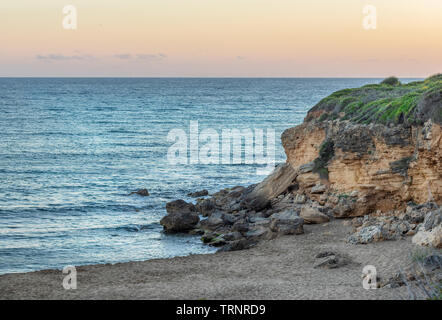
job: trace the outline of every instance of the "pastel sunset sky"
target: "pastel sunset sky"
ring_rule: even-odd
[[[204,77],[383,77],[391,75],[402,77],[424,77],[442,71],[442,0],[199,0],[48,0],[0,0],[0,76],[65,76]],[[363,7],[368,4],[377,7],[377,28],[369,31],[363,28]],[[76,30],[64,30],[62,23],[65,16],[62,10],[68,4],[77,8],[78,25]]]

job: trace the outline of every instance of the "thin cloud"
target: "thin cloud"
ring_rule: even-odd
[[[113,55],[113,57],[118,59],[127,60],[132,59],[132,55],[130,54],[117,54]]]
[[[165,54],[161,53],[157,54],[137,54],[137,58],[139,59],[146,60],[158,59],[162,59],[168,57]]]
[[[163,59],[167,57],[167,55],[163,53],[153,54],[145,54],[147,53],[137,54],[133,55],[128,53],[125,53],[121,54],[114,54],[113,57],[118,59],[125,60],[159,60]]]
[[[38,60],[49,61],[65,61],[80,60],[84,60],[93,59],[94,57],[90,55],[87,54],[83,55],[73,55],[53,54],[45,54],[47,55],[42,54],[38,54],[35,58]]]

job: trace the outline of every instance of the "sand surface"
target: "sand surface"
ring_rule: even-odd
[[[410,238],[396,241],[387,241],[365,245],[352,245],[344,242],[350,228],[342,225],[341,221],[334,221],[324,225],[305,225],[305,234],[296,236],[286,236],[270,241],[263,241],[257,246],[249,250],[163,259],[107,265],[98,265],[77,267],[77,290],[65,290],[62,285],[63,273],[59,270],[48,270],[28,273],[0,275],[0,299],[396,299],[406,295],[405,287],[394,289],[386,288],[367,290],[362,287],[362,268],[366,265],[375,265],[380,278],[387,278],[409,263],[409,253],[415,248]],[[313,269],[316,254],[324,250],[333,250],[348,255],[355,263],[336,269]]]

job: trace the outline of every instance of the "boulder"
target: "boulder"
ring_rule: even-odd
[[[339,197],[338,203],[334,206],[333,211],[334,217],[337,218],[344,218],[352,216],[352,214],[355,208],[355,203],[348,197]]]
[[[253,225],[256,226],[269,227],[271,222],[271,219],[269,218],[256,217],[254,218],[249,218],[250,222],[253,222]]]
[[[270,229],[262,226],[254,226],[248,230],[245,234],[246,239],[253,241],[262,240],[268,240],[274,238],[275,235],[272,233]]]
[[[240,221],[235,222],[230,230],[235,231],[242,233],[244,233],[248,231],[249,229],[249,224],[243,220],[238,220]]]
[[[351,223],[353,227],[354,228],[358,228],[362,226],[363,224],[363,218],[361,217],[357,217],[352,219]]]
[[[212,232],[207,232],[202,235],[201,240],[204,243],[209,243],[215,240],[219,235],[218,233]]]
[[[315,256],[316,259],[323,258],[334,255],[336,255],[336,253],[332,251],[323,251],[319,253]]]
[[[239,186],[229,189],[223,189],[216,193],[214,193],[211,199],[206,199],[213,202],[215,208],[225,212],[232,212],[239,211],[243,209],[242,201],[243,199],[243,194],[246,188]]]
[[[325,251],[316,255],[316,259],[318,259],[315,264],[313,268],[318,268],[333,269],[341,267],[346,265],[350,263],[350,259],[347,257],[341,254],[330,251]]]
[[[240,216],[228,213],[223,213],[221,217],[223,220],[225,224],[229,225],[233,225],[236,221],[240,219]]]
[[[241,202],[236,199],[231,199],[230,197],[226,197],[226,201],[227,200],[221,207],[222,210],[228,212],[236,212],[242,209]]]
[[[201,221],[200,223],[200,227],[201,229],[213,231],[225,226],[225,222],[224,221],[220,215],[213,214],[213,215],[206,219]]]
[[[226,243],[226,242],[223,237],[222,235],[221,235],[217,237],[212,240],[209,244],[210,245],[216,247],[220,247],[225,245]]]
[[[203,199],[199,201],[198,201],[195,207],[196,207],[197,211],[199,211],[200,212],[202,216],[206,217],[213,213],[215,210],[216,209],[215,204],[213,199]]]
[[[402,221],[394,225],[395,227],[393,231],[394,232],[395,232],[399,235],[403,235],[407,234],[410,229],[410,225],[405,221]]]
[[[300,217],[303,218],[305,223],[310,224],[318,224],[327,222],[331,219],[328,216],[322,213],[316,208],[311,207],[307,206],[303,206],[300,212]]]
[[[425,217],[424,222],[420,225],[417,233],[412,237],[412,242],[418,245],[425,246],[430,246],[436,248],[442,248],[442,239],[441,208],[439,209],[428,213]]]
[[[145,189],[140,189],[136,191],[131,192],[130,195],[135,194],[137,194],[141,196],[148,196],[150,195],[147,189],[143,188]]]
[[[354,244],[365,244],[389,239],[388,232],[389,231],[382,227],[384,226],[378,225],[373,225],[365,227],[362,228],[357,232],[352,235],[348,238],[348,242]]]
[[[256,244],[256,241],[254,241],[250,239],[243,239],[245,238],[237,240],[227,242],[227,244],[222,247],[219,251],[234,251],[248,249]]]
[[[276,213],[271,216],[270,230],[280,235],[285,235],[300,234],[304,233],[303,226],[304,220],[297,215],[295,211],[291,210],[287,210],[282,212]]]
[[[245,192],[246,188],[242,186],[235,186],[237,187],[233,187],[228,193],[227,196],[231,198],[240,198],[243,194]]]
[[[173,201],[167,203],[166,205],[166,209],[167,213],[171,214],[172,213],[180,213],[191,212],[195,212],[197,211],[195,207],[192,203],[188,203],[185,201],[181,199]]]
[[[249,209],[257,211],[257,212],[262,210],[269,206],[271,199],[275,198],[285,192],[293,183],[297,175],[296,171],[292,167],[289,163],[284,163],[286,164],[279,165],[272,173],[260,183],[254,187],[252,191],[245,195],[244,203]]]
[[[292,208],[297,205],[294,202],[294,198],[293,194],[289,192],[288,194],[278,196],[277,198],[271,199],[270,203],[271,205],[271,209],[275,210],[274,211],[274,212],[278,212],[286,210]]]
[[[160,220],[160,223],[163,227],[166,232],[174,233],[179,232],[186,232],[193,229],[198,224],[199,220],[198,214],[196,212],[192,212],[186,211],[188,212],[177,212],[171,213],[167,215]]]
[[[203,190],[190,193],[188,193],[188,196],[191,197],[195,198],[200,197],[207,196],[209,194],[208,191],[209,190],[204,189]]]
[[[439,208],[439,210],[433,211],[427,214],[425,217],[423,224],[423,228],[427,231],[431,231],[431,230],[441,224],[441,212],[442,212]]]
[[[188,233],[191,235],[202,235],[206,232],[204,230],[199,228],[197,228],[190,230]]]
[[[199,221],[199,217],[197,212],[193,204],[185,202],[184,200],[176,200],[166,204],[166,210],[168,214],[160,220],[160,223],[163,227],[166,232],[174,233],[179,232],[186,232],[193,229]]]
[[[296,194],[295,199],[294,197],[294,202],[297,204],[304,204],[306,201],[306,196],[302,194]]]
[[[234,232],[230,232],[223,235],[223,238],[227,241],[235,241],[241,239],[242,237],[241,233],[237,231],[232,231]]]
[[[313,187],[312,186],[311,193],[314,194],[321,194],[325,192],[326,188],[326,186],[322,184],[318,184]]]

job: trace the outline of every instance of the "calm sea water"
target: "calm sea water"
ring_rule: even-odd
[[[120,262],[214,252],[213,248],[201,244],[199,237],[179,235],[163,235],[159,221],[165,214],[165,203],[178,198],[188,199],[186,193],[206,188],[212,193],[222,188],[256,183],[264,177],[256,175],[256,165],[170,165],[166,156],[171,143],[166,140],[169,130],[179,128],[189,132],[189,121],[197,119],[201,130],[208,127],[217,130],[238,128],[263,129],[272,128],[276,131],[277,163],[285,160],[279,137],[283,130],[302,122],[307,110],[322,98],[339,89],[379,82],[379,79],[33,79],[17,79],[1,78],[0,83],[0,273],[21,272],[74,265]],[[140,188],[148,188],[151,197],[127,196],[130,192]]]

